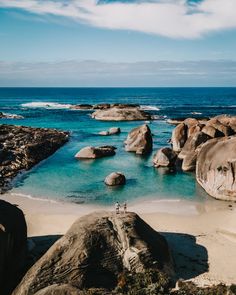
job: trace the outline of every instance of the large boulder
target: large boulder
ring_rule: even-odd
[[[96,111],[91,115],[93,119],[104,121],[130,121],[147,120],[151,120],[152,116],[148,113],[142,110],[137,107],[128,107],[124,108],[116,107],[112,107],[110,108],[104,109],[100,109]]]
[[[0,200],[0,295],[6,295],[10,294],[17,284],[24,269],[27,250],[27,229],[25,220],[23,212],[15,206],[7,202]]]
[[[198,182],[205,190],[208,194],[217,199],[225,200],[236,201],[236,183],[235,179],[236,171],[236,137],[224,137],[222,138],[214,139],[210,140],[204,144],[200,150],[197,158],[196,177]]]
[[[183,123],[181,123],[177,125],[173,131],[172,134],[171,143],[172,141],[173,150],[176,152],[180,152],[184,145],[187,140],[188,134],[188,126]]]
[[[182,166],[182,170],[185,171],[191,171],[195,170],[196,164],[197,155],[202,144],[211,138],[208,135],[200,131],[199,131],[190,136],[187,140],[184,146],[178,156],[179,159],[183,159]]]
[[[51,293],[36,293],[54,284],[66,285],[70,285],[78,289],[101,288],[112,289],[117,286],[119,276],[124,270],[134,273],[143,273],[147,269],[152,269],[165,272],[169,274],[173,274],[173,267],[168,245],[164,237],[155,231],[138,216],[134,213],[130,213],[119,215],[112,213],[101,212],[88,215],[77,220],[63,237],[54,244],[48,251],[27,273],[12,295],[20,295],[43,294],[48,295]]]
[[[119,172],[114,172],[110,174],[105,178],[105,180],[104,181],[106,185],[110,186],[123,185],[127,182],[126,181],[125,175]]]
[[[125,150],[129,152],[134,152],[137,154],[146,154],[152,151],[153,142],[152,138],[152,134],[150,129],[148,125],[147,126],[146,124],[139,127],[135,128],[129,133],[127,138],[125,142]]]
[[[115,155],[116,154],[115,150],[117,149],[113,146],[105,146],[97,147],[87,146],[89,147],[82,148],[75,156],[75,158],[80,159],[94,159],[111,156]]]
[[[9,187],[10,182],[21,170],[28,170],[41,161],[53,154],[58,149],[68,141],[69,135],[67,132],[63,132],[53,129],[37,128],[9,125],[0,125],[0,192],[6,191]]]
[[[154,168],[155,167],[171,167],[175,166],[176,158],[177,160],[177,155],[172,149],[168,147],[164,147],[164,148],[159,149],[154,156],[153,161]]]

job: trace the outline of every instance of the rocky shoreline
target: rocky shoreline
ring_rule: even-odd
[[[69,133],[55,130],[53,129],[35,128],[11,125],[0,125],[0,192],[2,193],[10,189],[12,180],[22,171],[30,169],[41,161],[53,154],[58,149],[68,141],[69,137]]]

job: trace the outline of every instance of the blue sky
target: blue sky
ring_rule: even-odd
[[[187,2],[183,0],[123,1],[102,1],[98,4],[93,0],[0,0],[0,86],[236,86],[236,0],[207,0]]]

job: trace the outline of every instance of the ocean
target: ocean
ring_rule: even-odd
[[[110,205],[117,201],[137,202],[141,200],[177,200],[181,199],[197,201],[203,201],[207,198],[206,194],[196,182],[194,174],[181,172],[168,172],[164,169],[157,169],[152,166],[152,158],[157,149],[169,145],[168,141],[174,126],[167,124],[166,119],[180,117],[210,117],[220,114],[236,114],[236,88],[0,88],[0,112],[22,115],[24,119],[17,120],[13,119],[1,119],[1,123],[40,127],[55,128],[72,132],[70,141],[53,155],[29,171],[24,173],[15,180],[15,187],[9,192],[15,195],[68,201],[83,204],[93,204]],[[91,119],[89,111],[73,110],[69,109],[70,104],[119,103],[137,103],[155,115],[162,115],[163,119],[154,121],[149,124],[153,134],[154,145],[153,154],[143,157],[125,151],[123,143],[131,129],[142,124],[142,122],[102,122]],[[77,161],[74,157],[81,147],[90,146],[113,145],[117,147],[117,152],[115,156],[96,160],[84,161]],[[122,187],[107,187],[103,181],[108,174],[115,171],[119,171],[125,174],[127,179],[127,184]],[[118,135],[110,136],[99,136],[98,132],[109,129],[111,127],[120,127],[122,132]]]

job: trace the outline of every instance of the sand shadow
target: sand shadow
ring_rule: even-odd
[[[208,271],[209,267],[208,262],[208,254],[207,249],[203,246],[196,243],[196,237],[192,235],[179,233],[174,233],[162,232],[161,234],[165,237],[168,243],[174,260],[176,276],[176,279],[185,279],[183,280],[191,279],[195,277]]]

